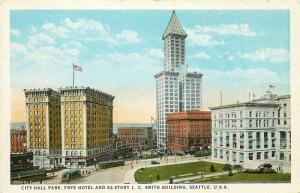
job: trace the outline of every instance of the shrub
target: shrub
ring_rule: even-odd
[[[272,168],[272,164],[268,163],[263,163],[265,164],[262,164],[258,167],[261,168],[266,168],[271,169]]]
[[[252,174],[271,174],[276,173],[276,171],[272,169],[267,169],[263,170],[259,169],[247,169],[243,172],[245,173]]]
[[[233,173],[231,168],[229,169],[228,170],[228,176],[233,176]]]
[[[230,164],[226,164],[221,168],[224,170],[228,170],[232,168],[232,165]]]
[[[241,169],[243,167],[239,164],[235,165],[234,164],[233,169]]]
[[[212,172],[216,172],[215,166],[212,164],[210,166],[210,171]]]
[[[156,180],[159,181],[160,179],[160,175],[158,173],[156,176]]]

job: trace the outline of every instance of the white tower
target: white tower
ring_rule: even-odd
[[[167,27],[162,37],[164,41],[164,65],[165,71],[177,71],[186,66],[185,61],[185,39],[187,35],[180,23],[175,13],[175,11],[173,11],[173,12]]]
[[[196,109],[200,110],[202,105],[201,98],[202,91],[201,90],[202,74],[195,72],[192,73],[187,71],[188,69],[187,65],[185,62],[185,39],[187,35],[180,23],[174,11],[173,12],[167,27],[162,37],[164,41],[164,71],[161,72],[155,75],[156,81],[156,101],[157,135],[157,147],[158,151],[165,153],[167,149],[167,132],[166,117],[168,113],[179,112]]]

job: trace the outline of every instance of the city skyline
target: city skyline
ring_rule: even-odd
[[[164,11],[11,11],[11,74],[12,96],[12,121],[23,121],[25,117],[23,89],[51,87],[57,88],[72,85],[72,63],[79,64],[84,72],[75,72],[75,85],[90,86],[104,91],[116,96],[114,108],[114,122],[150,122],[150,116],[155,116],[155,81],[153,77],[157,72],[163,70],[163,42],[161,38],[171,14],[170,10]],[[188,64],[191,71],[200,71],[203,75],[203,111],[212,106],[217,106],[220,102],[219,91],[223,92],[223,104],[233,103],[237,101],[247,101],[249,92],[255,93],[256,97],[261,96],[268,88],[269,84],[276,85],[275,92],[279,94],[289,94],[289,11],[180,11],[176,13],[188,35],[186,39]]]

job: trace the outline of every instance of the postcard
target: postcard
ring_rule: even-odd
[[[90,1],[39,2],[33,1],[5,1],[1,4],[3,29],[1,36],[4,43],[1,48],[2,61],[1,66],[1,192],[75,192],[110,192],[137,192],[148,191],[171,192],[299,192],[299,155],[297,138],[300,134],[297,130],[300,100],[298,89],[299,51],[299,26],[295,25],[300,18],[298,1],[215,2],[203,1],[168,1],[150,1],[143,4],[132,1]]]

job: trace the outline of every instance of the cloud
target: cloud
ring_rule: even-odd
[[[11,29],[10,31],[11,35],[18,36],[21,34],[19,30],[17,29]]]
[[[164,55],[163,51],[161,49],[155,48],[152,48],[148,49],[147,53],[149,54],[147,55],[158,58],[163,59]]]
[[[48,35],[44,33],[39,33],[28,37],[28,43],[32,45],[39,45],[50,44],[54,44],[55,42],[53,38]]]
[[[68,32],[70,31],[67,28],[59,26],[54,25],[56,24],[50,23],[46,23],[41,27],[45,30],[49,32],[57,35],[61,37],[66,37]]]
[[[205,25],[196,25],[195,27],[191,28],[185,28],[186,31],[189,37],[189,41],[194,45],[205,46],[210,46],[223,45],[226,43],[222,40],[218,39],[216,39],[216,35],[223,36],[242,36],[253,37],[257,35],[257,33],[252,31],[249,26],[248,24],[221,24],[217,25],[213,25],[209,26]]]
[[[247,59],[254,61],[268,61],[274,63],[281,63],[288,62],[290,58],[290,55],[288,50],[281,48],[261,48],[263,49],[259,49],[254,52],[250,53],[241,53],[237,54],[242,58]]]
[[[137,32],[129,30],[123,30],[122,32],[116,35],[116,39],[119,41],[121,41],[134,44],[142,42],[141,41],[141,40]]]
[[[196,31],[192,29],[187,28],[185,29],[188,35],[188,41],[190,41],[192,45],[206,46],[210,46],[221,45],[225,44],[225,42],[221,40],[217,40],[211,35],[207,34],[203,34],[199,33]]]
[[[282,81],[276,72],[265,68],[251,68],[247,69],[239,68],[238,67],[233,69],[228,70],[210,69],[203,69],[201,70],[203,73],[206,80],[211,83],[206,83],[209,85],[213,85],[214,83],[231,84],[237,84],[242,86],[246,86],[248,84],[267,84],[271,81],[273,82],[277,82],[277,83]]]
[[[77,61],[79,57],[80,52],[78,49],[74,48],[63,48],[57,47],[53,45],[37,45],[36,43],[32,44],[32,40],[26,45],[27,44],[12,43],[10,44],[11,52],[11,57],[12,65],[15,66],[29,66],[27,65],[39,67],[40,66],[52,66],[52,67],[72,64],[72,63]]]
[[[206,26],[201,26],[199,25],[195,26],[195,31],[199,33],[206,33],[204,34],[210,33],[214,33],[220,35],[226,35],[245,36],[255,36],[258,34],[255,32],[251,31],[251,30],[248,24],[222,24],[218,25]]]
[[[98,41],[105,42],[109,46],[115,46],[127,44],[137,44],[141,42],[141,38],[137,32],[132,30],[124,29],[119,33],[115,33],[111,31],[109,26],[105,24],[98,20],[88,19],[84,18],[80,18],[76,20],[73,20],[69,18],[65,18],[58,23],[60,24],[49,23],[45,23],[42,27],[47,33],[57,35],[62,38],[66,38],[78,41],[82,41],[82,40],[90,42],[91,41]]]
[[[25,45],[17,43],[11,43],[10,46],[10,54],[11,54],[10,56],[12,60],[12,63],[14,63],[14,61],[18,61],[24,57],[27,53],[27,47]]]
[[[193,56],[196,58],[202,59],[206,59],[207,60],[211,58],[210,55],[209,56],[206,52],[202,51],[197,53]]]
[[[30,31],[32,33],[36,33],[37,31],[36,27],[35,26],[31,26]]]
[[[148,73],[153,73],[153,75],[163,67],[163,56],[162,58],[163,53],[158,49],[154,48],[150,48],[142,52],[136,52],[124,53],[116,52],[104,54],[98,54],[93,60],[89,62],[92,65],[99,65],[106,66],[109,68],[113,67],[113,69],[117,69],[121,71],[129,69],[140,73],[140,70],[144,71]]]
[[[227,57],[227,60],[231,61],[234,60],[235,57],[231,55]]]

